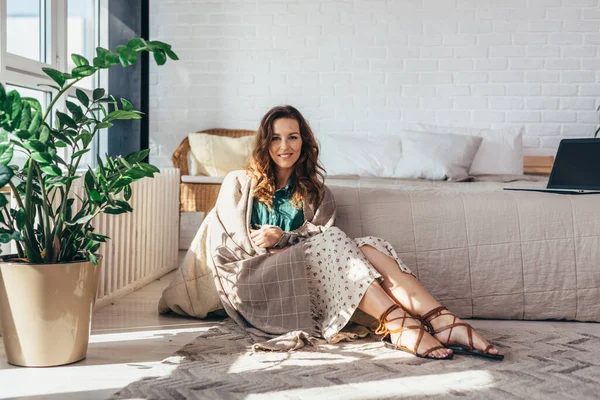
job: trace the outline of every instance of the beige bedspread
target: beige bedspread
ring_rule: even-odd
[[[534,192],[503,191],[503,186],[545,187],[546,179],[533,176],[483,176],[472,182],[455,182],[361,178],[355,177],[327,179],[326,183],[334,195],[338,209],[336,224],[351,237],[377,236],[388,240],[426,288],[451,309],[463,317],[522,319],[564,319],[586,321],[600,321],[600,195],[569,195]],[[188,254],[175,281],[161,301],[159,311],[168,312],[165,302],[170,297],[194,297],[194,302],[205,306],[196,313],[201,316],[220,307],[210,272],[194,254]],[[194,280],[194,292],[185,294],[172,289],[190,278]],[[198,235],[195,242],[203,239]]]
[[[424,286],[453,310],[466,317],[521,319],[563,319],[600,322],[600,195],[570,195],[534,192],[503,191],[503,186],[545,187],[547,179],[531,176],[478,177],[476,182],[457,183],[453,182],[352,178],[327,180],[338,205],[337,225],[351,236],[380,236],[389,241],[403,260],[417,275]]]

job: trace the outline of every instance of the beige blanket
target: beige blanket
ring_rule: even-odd
[[[215,208],[208,215],[198,232],[173,282],[164,292],[159,305],[159,312],[163,313],[171,310],[180,314],[203,318],[210,312],[221,308],[221,303],[229,315],[255,337],[270,337],[300,330],[310,335],[317,335],[311,311],[304,256],[301,245],[295,245],[305,238],[315,235],[332,226],[335,218],[335,203],[330,191],[325,187],[323,199],[317,208],[305,201],[304,208],[305,223],[298,229],[285,234],[280,243],[287,246],[285,250],[271,255],[264,249],[255,246],[249,235],[254,183],[244,171],[235,171],[226,177],[221,188]],[[210,279],[214,275],[214,284]]]

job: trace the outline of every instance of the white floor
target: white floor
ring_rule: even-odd
[[[171,281],[169,275],[121,299],[114,304],[97,311],[94,315],[92,330],[87,358],[81,362],[66,366],[49,368],[22,368],[7,364],[3,346],[0,346],[0,399],[14,398],[22,399],[104,399],[125,385],[146,375],[149,369],[195,338],[200,331],[207,330],[212,325],[212,321],[203,321],[173,316],[159,316],[155,310],[163,288]],[[574,330],[600,335],[600,324],[592,323],[473,320],[472,324],[476,327],[494,328],[499,327],[521,327],[525,329]]]
[[[170,315],[160,316],[157,312],[157,304],[163,289],[170,282],[171,276],[167,276],[119,300],[115,304],[99,310],[93,315],[92,330],[86,359],[70,365],[50,368],[23,368],[7,364],[3,344],[0,348],[0,399],[14,398],[23,399],[105,399],[122,387],[144,376],[149,369],[198,336],[198,332],[209,328],[213,322]]]

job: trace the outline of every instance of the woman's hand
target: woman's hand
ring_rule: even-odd
[[[279,253],[287,248],[287,246],[283,248],[273,248],[267,249],[268,253],[273,254]]]
[[[274,226],[264,226],[257,230],[250,229],[250,236],[254,244],[259,247],[264,248],[269,248],[277,244],[283,235],[284,232],[278,227]]]

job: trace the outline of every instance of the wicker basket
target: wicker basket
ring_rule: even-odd
[[[221,185],[209,183],[188,183],[180,182],[180,212],[208,212],[214,207],[218,194]],[[190,151],[189,140],[187,136],[178,147],[172,157],[173,166],[180,169],[180,175],[189,175],[188,155]],[[204,133],[221,136],[237,138],[256,134],[257,132],[250,130],[208,129],[197,133]]]

